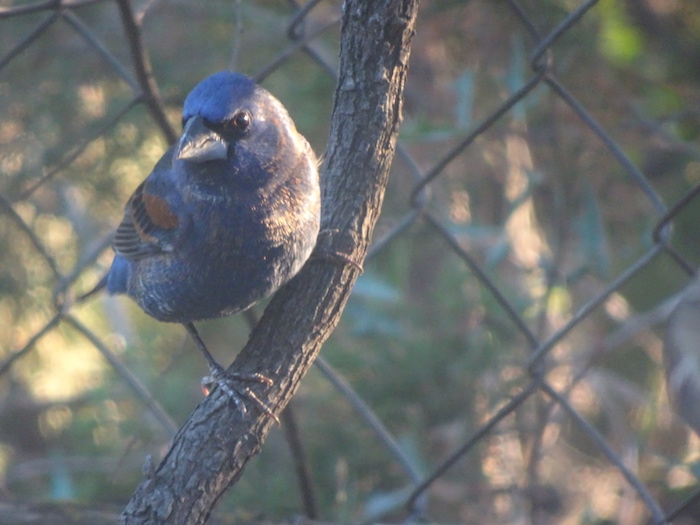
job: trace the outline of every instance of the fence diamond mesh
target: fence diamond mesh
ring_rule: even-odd
[[[429,521],[477,523],[695,523],[700,521],[697,482],[700,442],[668,402],[664,366],[663,328],[700,259],[697,192],[700,175],[700,11],[693,0],[628,2],[548,0],[436,1],[421,4],[411,58],[399,144],[376,236],[341,322],[263,450],[217,509],[220,516],[284,518],[299,514],[331,521]],[[212,72],[228,68],[249,74],[282,100],[319,155],[324,151],[338,62],[340,2],[53,0],[0,3],[0,304],[0,458],[4,499],[34,502],[70,500],[95,507],[124,504],[143,475],[143,460],[157,461],[202,395],[199,381],[207,369],[181,327],[154,322],[125,299],[100,296],[76,302],[108,269],[112,255],[110,244],[127,198],[178,134],[182,103],[190,88]],[[250,314],[203,323],[200,328],[219,361],[228,364],[243,345],[261,306]],[[694,414],[693,399],[680,397],[678,410]]]

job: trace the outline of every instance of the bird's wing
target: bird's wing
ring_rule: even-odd
[[[150,177],[139,185],[127,203],[123,220],[117,229],[115,237],[114,246],[117,253],[127,258],[137,258],[161,252],[172,251],[175,232],[180,222],[178,215],[173,211],[165,198],[149,190]]]

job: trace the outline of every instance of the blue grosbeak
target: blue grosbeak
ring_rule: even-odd
[[[179,142],[168,150],[127,202],[124,218],[117,230],[114,245],[116,255],[105,281],[109,294],[127,294],[148,314],[161,321],[183,323],[207,360],[213,377],[232,396],[240,408],[244,410],[232,387],[225,382],[226,375],[210,354],[193,325],[193,321],[229,315],[244,310],[273,293],[297,273],[311,254],[319,231],[320,215],[320,193],[316,158],[306,139],[298,133],[287,111],[275,97],[243,74],[219,72],[203,80],[186,98],[183,110],[184,131]],[[254,375],[253,379],[269,382],[264,376]]]

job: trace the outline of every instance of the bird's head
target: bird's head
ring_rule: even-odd
[[[186,98],[183,110],[183,133],[176,150],[176,158],[185,162],[202,165],[213,162],[226,162],[229,168],[223,172],[256,186],[265,184],[286,163],[291,162],[300,155],[306,155],[310,149],[304,138],[300,136],[286,110],[276,98],[249,78],[241,74],[229,72],[219,72],[207,78],[197,85]]]

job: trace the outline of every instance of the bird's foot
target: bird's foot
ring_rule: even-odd
[[[363,266],[358,262],[356,261],[348,254],[336,251],[330,252],[324,252],[316,253],[314,257],[321,258],[327,260],[336,264],[347,265],[353,266],[360,274],[364,272]]]
[[[192,322],[186,322],[184,326],[207,361],[210,369],[210,375],[202,379],[202,384],[205,391],[208,395],[211,385],[215,384],[220,386],[224,391],[234,402],[242,414],[248,413],[243,400],[247,399],[253,401],[260,409],[263,412],[274,420],[279,424],[279,420],[276,416],[266,404],[260,400],[254,392],[248,388],[241,389],[233,383],[240,382],[252,382],[262,383],[268,386],[273,386],[273,381],[260,373],[243,374],[225,371],[215,360],[202,340],[197,330]]]
[[[210,366],[210,375],[206,376],[201,380],[203,388],[208,395],[213,385],[218,385],[234,402],[239,411],[243,414],[247,414],[247,409],[245,405],[245,400],[248,399],[258,406],[261,411],[270,417],[279,424],[279,420],[269,407],[250,389],[246,387],[242,389],[233,383],[248,382],[253,382],[260,383],[270,386],[273,384],[272,380],[259,373],[243,374],[225,371],[220,365]]]
[[[350,254],[338,250],[331,247],[331,236],[339,231],[336,229],[324,229],[319,232],[316,248],[312,254],[312,258],[326,260],[337,264],[353,266],[360,274],[364,271],[362,264],[354,259]]]

